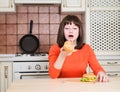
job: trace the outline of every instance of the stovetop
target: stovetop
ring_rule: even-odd
[[[24,56],[47,56],[49,54],[46,52],[37,52],[33,53],[17,53],[16,52],[15,57]]]
[[[48,60],[48,53],[46,52],[38,52],[30,54],[26,53],[16,53],[14,57],[14,61],[37,61]]]

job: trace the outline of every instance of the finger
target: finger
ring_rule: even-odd
[[[72,52],[70,52],[69,51],[68,56],[72,54]]]
[[[104,76],[100,75],[99,78],[99,82],[103,82]]]
[[[102,76],[99,77],[99,82],[102,82]]]
[[[106,75],[103,79],[103,82],[108,82],[109,80],[107,76]]]
[[[106,81],[106,77],[104,75],[102,78],[102,82],[105,82]]]
[[[97,81],[100,81],[100,75],[97,75]]]
[[[60,50],[60,51],[64,51],[63,46]]]

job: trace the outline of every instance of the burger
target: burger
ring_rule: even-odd
[[[64,44],[63,49],[68,52],[70,52],[74,51],[74,45],[72,41],[66,41]]]
[[[92,73],[88,74],[84,74],[82,78],[81,79],[82,82],[95,82],[97,78],[96,75],[95,75]]]

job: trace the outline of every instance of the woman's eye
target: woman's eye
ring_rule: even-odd
[[[69,28],[65,28],[65,30],[69,30]]]
[[[77,28],[72,28],[75,30],[77,30]]]

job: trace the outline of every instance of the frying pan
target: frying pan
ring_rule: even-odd
[[[30,53],[32,54],[33,53],[38,49],[39,45],[39,40],[36,36],[32,35],[32,31],[33,21],[32,19],[30,22],[30,30],[29,34],[23,36],[20,40],[19,45],[24,52],[25,53],[31,54]]]

